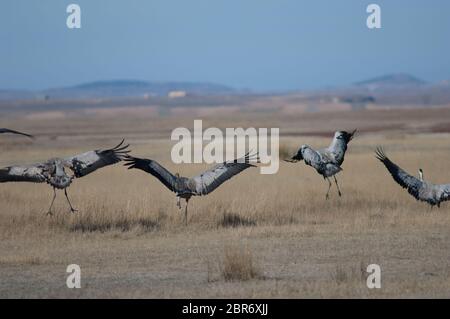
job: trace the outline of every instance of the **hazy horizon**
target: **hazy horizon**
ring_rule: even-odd
[[[332,89],[342,89],[362,84],[367,81],[378,80],[383,81],[383,78],[401,75],[410,76],[418,80],[424,80],[424,84],[438,84],[439,82],[430,82],[417,77],[412,74],[400,73],[395,74],[386,74],[374,76],[351,83],[348,83],[340,85],[300,89],[282,89],[274,90],[276,89],[257,90],[250,88],[235,87],[221,83],[215,82],[193,81],[170,81],[172,80],[164,81],[150,81],[143,79],[124,78],[108,79],[93,80],[66,86],[58,86],[34,89],[22,88],[0,88],[0,91],[17,91],[40,92],[63,89],[80,89],[87,86],[100,85],[115,85],[120,84],[124,85],[141,84],[150,84],[148,85],[161,84],[165,85],[172,84],[202,84],[222,86],[237,91],[259,93],[286,93],[298,91],[310,91]]]
[[[437,0],[432,3],[421,0],[332,2],[326,1],[256,1],[218,0],[213,3],[205,0],[181,1],[92,1],[80,0],[68,2],[49,0],[42,2],[13,1],[8,0],[3,3],[0,13],[0,41],[2,45],[0,52],[0,89],[17,89],[36,90],[72,86],[88,82],[115,80],[137,80],[153,82],[211,82],[239,89],[250,89],[256,91],[274,91],[305,90],[341,86],[388,74],[406,73],[429,82],[436,82],[450,78],[449,42],[450,22],[446,15],[450,10],[450,2]],[[380,4],[382,11],[382,30],[369,30],[366,26],[366,6],[371,3]],[[81,8],[82,29],[73,30],[66,28],[66,5],[77,2]]]

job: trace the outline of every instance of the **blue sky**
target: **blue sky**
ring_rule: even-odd
[[[0,88],[37,89],[73,85],[88,81],[118,79],[135,79],[153,81],[207,81],[256,90],[278,90],[307,89],[344,85],[371,77],[390,73],[407,72],[429,81],[450,80],[450,0],[395,0],[377,1],[347,0],[343,1],[327,0],[306,1],[296,0],[91,0],[44,0],[40,1],[2,0],[0,8]],[[382,30],[369,30],[366,26],[366,6],[371,3],[380,4],[382,11]],[[71,30],[66,27],[66,7],[71,3],[80,4],[82,14],[82,29]]]

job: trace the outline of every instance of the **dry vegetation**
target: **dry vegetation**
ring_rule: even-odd
[[[431,209],[425,204],[417,202],[393,182],[383,167],[372,155],[375,145],[383,145],[390,158],[412,173],[422,167],[426,178],[438,183],[449,182],[450,136],[446,133],[404,134],[402,130],[364,133],[366,127],[377,127],[372,114],[362,112],[355,123],[335,121],[329,125],[349,129],[357,127],[363,131],[351,144],[339,180],[344,197],[339,199],[334,188],[329,201],[324,200],[327,183],[311,169],[303,164],[282,163],[278,175],[260,175],[258,169],[251,169],[228,182],[207,197],[191,199],[188,227],[184,226],[182,213],[176,208],[174,196],[155,179],[138,170],[129,171],[120,165],[106,168],[74,182],[69,191],[73,204],[81,212],[70,215],[62,193],[58,194],[53,217],[44,216],[53,192],[47,185],[19,183],[0,184],[0,297],[186,297],[195,298],[234,297],[292,298],[309,297],[360,297],[367,298],[390,297],[450,297],[450,203],[444,203],[441,209]],[[115,121],[91,120],[56,123],[40,120],[0,122],[1,126],[38,132],[38,139],[32,143],[19,137],[0,136],[1,166],[37,161],[52,157],[69,155],[96,147],[113,146],[122,135],[132,144],[133,154],[156,159],[172,170],[187,175],[198,173],[204,165],[173,165],[169,158],[171,144],[166,130],[177,125],[192,127],[192,119],[135,119],[124,119],[125,126]],[[319,147],[328,144],[329,138],[297,135],[282,137],[284,155],[304,143]],[[370,263],[380,264],[382,271],[382,289],[367,290],[365,268]],[[82,272],[82,289],[66,289],[66,266],[73,263],[80,264]],[[298,119],[298,132],[309,131],[313,121],[317,131],[330,123],[326,118]],[[257,117],[256,123],[244,117],[240,125],[273,127],[285,122],[276,118],[272,123]],[[235,126],[230,118],[222,125]],[[207,125],[214,125],[217,119],[209,119]],[[407,123],[419,123],[418,118],[413,118]],[[292,134],[295,128],[285,121]]]
[[[221,272],[224,280],[229,281],[233,281],[237,280],[241,281],[245,281],[261,277],[258,269],[255,264],[253,254],[248,246],[234,245],[227,245],[224,249],[224,256],[222,262],[222,267]]]

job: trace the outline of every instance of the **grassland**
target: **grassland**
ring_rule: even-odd
[[[237,121],[236,116],[206,117],[204,126],[280,127],[282,150],[288,153],[304,142],[318,148],[329,143],[327,135],[331,130],[359,128],[361,132],[351,144],[338,180],[344,197],[339,198],[333,188],[329,201],[325,200],[327,183],[309,167],[302,164],[282,163],[278,175],[260,175],[258,169],[251,169],[227,182],[210,195],[190,200],[189,226],[184,227],[182,214],[175,205],[175,197],[154,178],[140,171],[128,171],[121,165],[108,167],[75,181],[68,191],[79,214],[70,214],[62,193],[58,194],[53,217],[44,216],[52,195],[51,187],[43,184],[13,183],[0,184],[0,297],[111,298],[137,297],[142,298],[162,297],[213,298],[225,297],[310,298],[450,297],[450,203],[444,203],[441,208],[432,210],[425,204],[417,202],[396,184],[372,154],[376,145],[383,145],[391,158],[413,174],[421,166],[426,178],[438,183],[450,182],[450,136],[447,129],[449,109],[427,111],[369,111],[276,116],[260,114],[242,114]],[[92,149],[112,146],[124,137],[132,144],[133,154],[154,159],[183,175],[193,175],[204,169],[205,165],[175,165],[170,162],[170,130],[178,126],[192,127],[193,117],[147,117],[134,115],[120,118],[112,116],[47,118],[1,118],[0,125],[37,133],[35,142],[12,136],[0,136],[1,166],[38,161],[57,156],[66,156]],[[371,263],[380,264],[382,272],[382,289],[366,288],[366,266]],[[82,273],[82,289],[67,289],[66,284],[66,266],[74,263],[80,265]]]

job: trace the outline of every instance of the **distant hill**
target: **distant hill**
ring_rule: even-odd
[[[184,91],[190,95],[214,95],[229,94],[235,91],[233,88],[219,84],[211,83],[183,82],[150,82],[131,80],[114,80],[112,81],[104,81],[90,82],[67,88],[58,88],[46,90],[41,93],[52,98],[90,98],[113,97],[133,97],[156,96],[167,96],[170,91]]]
[[[391,89],[408,88],[421,86],[427,84],[426,82],[411,75],[403,73],[398,74],[393,74],[381,76],[355,83],[356,86],[360,87],[364,87],[370,90],[387,89]]]
[[[450,103],[450,86],[448,81],[443,81],[436,83],[429,83],[409,74],[400,73],[398,74],[391,74],[373,78],[358,82],[350,86],[337,88],[327,93],[339,97],[339,100],[344,101],[361,100],[361,98],[368,100],[372,100],[372,103],[377,105],[416,106],[445,105]]]
[[[151,82],[135,80],[116,80],[89,82],[70,87],[55,88],[39,91],[13,90],[0,90],[0,104],[8,107],[12,105],[10,101],[19,101],[14,105],[21,105],[30,101],[42,103],[42,108],[46,108],[52,105],[80,104],[77,100],[89,100],[97,106],[104,102],[106,107],[117,102],[122,105],[125,99],[134,105],[198,106],[235,105],[245,103],[256,98],[263,98],[270,95],[285,96],[288,100],[298,104],[305,103],[313,105],[323,103],[333,104],[338,103],[349,104],[356,109],[381,106],[396,107],[417,107],[440,105],[450,105],[450,81],[446,80],[434,83],[428,83],[409,74],[400,73],[381,76],[365,80],[346,86],[308,91],[265,93],[253,93],[247,90],[239,90],[220,84],[205,82]],[[169,91],[174,93],[169,98]]]
[[[148,97],[155,96],[160,97],[167,96],[170,91],[184,91],[189,95],[193,96],[227,95],[241,92],[227,86],[213,83],[203,82],[150,82],[134,80],[112,80],[110,81],[102,81],[90,82],[70,87],[53,88],[40,91],[10,90],[0,90],[0,100],[35,99],[73,99],[96,98],[110,98],[121,97],[125,98],[134,97]]]

